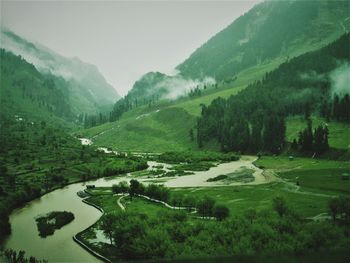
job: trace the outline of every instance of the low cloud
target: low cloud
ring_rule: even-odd
[[[166,94],[162,97],[169,99],[175,99],[187,93],[191,90],[197,87],[202,88],[205,86],[209,85],[213,85],[216,83],[215,79],[211,78],[212,77],[207,77],[201,80],[195,79],[197,80],[187,79],[186,79],[179,75],[169,77],[162,81],[157,84],[155,88],[157,90],[166,89]]]
[[[330,73],[331,87],[331,91],[332,95],[337,94],[342,95],[346,93],[350,93],[350,64],[347,62],[342,64],[337,68]]]
[[[310,71],[305,73],[305,72],[300,74],[300,79],[309,82],[319,82],[328,81],[328,76],[325,74],[319,74],[315,71]]]

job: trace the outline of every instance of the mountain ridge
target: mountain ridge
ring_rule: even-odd
[[[1,30],[1,38],[2,36],[1,46],[5,49],[17,55],[21,55],[25,60],[34,65],[38,70],[44,74],[49,74],[64,78],[70,85],[72,103],[75,108],[75,113],[97,113],[106,105],[112,105],[120,97],[116,90],[109,84],[107,82],[95,65],[87,63],[76,57],[72,58],[68,58],[40,44],[35,44],[27,40],[8,30]]]

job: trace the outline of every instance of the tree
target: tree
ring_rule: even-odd
[[[197,203],[198,214],[199,213],[202,217],[211,216],[213,213],[213,209],[215,204],[215,200],[207,196],[206,196],[201,200]]]
[[[183,205],[188,208],[186,209],[189,210],[189,211],[196,206],[196,202],[195,198],[191,195],[189,195],[185,197],[183,201]]]
[[[222,205],[216,205],[213,210],[213,214],[217,219],[217,220],[221,221],[225,219],[229,216],[230,211],[229,210],[226,206]]]
[[[275,197],[273,200],[273,206],[275,210],[278,214],[281,218],[282,217],[287,213],[288,209],[286,201],[283,197],[279,196],[280,197]]]
[[[112,185],[112,192],[117,194],[118,193],[127,193],[129,190],[129,186],[127,182],[126,181],[122,181],[117,184]]]
[[[140,187],[141,189],[140,185],[139,181],[138,181],[134,179],[130,180],[129,194],[131,199],[132,199],[132,198],[135,194],[139,194],[140,192]]]
[[[103,231],[103,232],[110,240],[111,246],[113,243],[113,235],[114,223],[116,220],[116,215],[114,214],[107,214],[103,216],[101,223],[101,228]]]
[[[192,127],[189,131],[189,136],[191,141],[194,141],[194,133]]]

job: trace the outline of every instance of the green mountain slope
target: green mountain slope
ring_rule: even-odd
[[[337,38],[349,29],[349,21],[345,19],[349,18],[349,1],[268,1],[261,3],[239,18],[226,28],[220,32],[199,48],[185,61],[177,67],[183,76],[193,78],[199,78],[207,76],[211,76],[219,80],[229,78],[247,68],[274,60],[279,57],[295,56],[321,47]]]
[[[0,48],[1,65],[0,70],[1,75],[0,82],[1,86],[0,93],[1,119],[10,117],[13,118],[15,114],[20,118],[24,118],[29,117],[37,119],[42,119],[60,122],[64,120],[73,121],[75,117],[70,104],[69,97],[70,92],[67,88],[67,84],[62,78],[58,78],[52,75],[40,73],[34,66],[26,61],[22,58]]]
[[[51,50],[39,44],[35,44],[30,42],[10,31],[1,30],[1,47],[15,54],[20,55],[27,61],[35,66],[42,74],[50,74],[63,79],[66,81],[66,88],[70,91],[69,102],[72,111],[76,114],[85,113],[96,114],[107,105],[111,105],[120,97],[114,88],[106,82],[104,78],[95,66],[81,61],[77,58],[70,59],[62,56]]]
[[[180,73],[176,76],[168,76],[164,74],[151,72],[146,74],[136,82],[126,97],[126,101],[119,101],[116,105],[113,120],[119,119],[121,113],[138,106],[148,104],[158,98],[175,98],[179,96],[201,84],[203,79],[211,78],[211,85],[216,80],[216,86],[221,87],[216,94],[212,93],[205,98],[201,98],[194,102],[187,102],[182,106],[191,113],[199,115],[201,103],[208,104],[215,98],[219,96],[226,98],[244,88],[250,83],[263,77],[265,73],[274,69],[289,58],[320,48],[337,39],[340,35],[349,30],[350,24],[349,10],[350,6],[348,1],[312,1],[293,0],[289,1],[267,1],[257,5],[220,32],[199,48],[186,60],[177,67]]]
[[[250,96],[248,107],[244,108],[249,112],[253,112],[263,97],[259,100],[261,93],[253,86],[245,88],[246,84],[261,74],[253,75],[254,71],[248,71],[246,77],[241,80],[244,85],[234,86],[230,89],[224,89],[194,99],[190,99],[186,101],[160,102],[155,105],[139,107],[124,114],[119,121],[92,128],[81,132],[86,136],[91,137],[96,145],[105,146],[111,146],[117,150],[148,151],[158,152],[172,149],[177,150],[198,149],[196,143],[191,140],[189,132],[196,127],[196,115],[198,115],[197,107],[200,108],[199,104],[203,102],[208,103],[220,94],[229,97],[230,92],[237,94],[242,100],[242,104]],[[348,48],[350,35],[346,35],[328,47],[302,55],[281,65],[279,69],[272,71],[269,75],[269,87],[271,87],[271,103],[294,110],[296,115],[304,112],[305,101],[309,101],[316,114],[320,103],[328,93],[320,92],[325,86],[329,90],[330,73],[338,67],[341,60],[349,60]],[[348,144],[341,145],[348,138],[343,131],[349,129],[349,124],[342,124],[332,121],[327,123],[330,131],[330,147],[348,149]],[[295,131],[301,127],[300,122],[292,118],[287,120],[287,139],[294,139]],[[326,74],[327,82],[326,86],[321,78],[315,82],[301,79],[306,73],[316,78]],[[220,149],[217,142],[210,140],[204,144],[204,149]],[[280,94],[281,101],[276,103],[273,93]],[[288,100],[297,104],[290,103],[283,106]],[[303,94],[305,90],[310,92]]]

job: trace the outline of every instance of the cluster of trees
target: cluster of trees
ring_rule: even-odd
[[[292,143],[292,149],[296,150],[309,151],[313,151],[317,153],[321,153],[329,149],[329,145],[328,140],[329,133],[328,129],[326,125],[320,125],[312,131],[312,122],[310,118],[308,118],[307,121],[307,126],[304,130],[299,132],[298,142],[295,138]]]
[[[130,195],[131,199],[136,195],[145,195],[151,198],[162,201],[166,202],[169,201],[169,189],[162,185],[152,184],[145,185],[134,179],[130,180],[130,185],[126,182],[124,181],[112,186],[112,191],[115,193],[127,193]]]
[[[349,42],[349,34],[345,34],[339,39],[325,48],[295,58],[280,65],[279,68],[267,74],[263,79],[252,84],[238,94],[227,99],[218,98],[208,106],[202,105],[202,111],[197,123],[197,140],[199,147],[215,138],[221,145],[222,150],[247,151],[257,152],[262,151],[277,153],[283,149],[285,134],[285,117],[291,115],[302,115],[317,111],[325,98],[330,97],[330,81],[316,76],[327,74],[336,68],[339,60],[350,61],[350,52],[347,47]],[[348,111],[348,95],[334,107],[338,119],[343,119]]]
[[[166,202],[170,204],[175,207],[186,207],[189,211],[193,210],[197,210],[198,214],[203,217],[214,217],[219,220],[223,220],[229,216],[229,210],[226,206],[222,205],[216,205],[215,200],[207,196],[199,200],[195,200],[192,196],[184,196],[176,194],[171,194],[168,188],[163,185],[155,184],[151,184],[145,185],[134,179],[130,180],[130,185],[124,181],[112,186],[113,193],[128,193],[132,199],[136,195],[144,195],[156,200]]]
[[[84,126],[84,128],[88,128],[103,124],[109,121],[109,119],[108,115],[101,113],[100,113],[96,115],[89,115],[85,113],[86,114],[79,114],[77,118],[77,123]]]
[[[189,94],[188,92],[188,97],[191,98],[200,97],[202,93],[202,89],[201,91],[200,87],[196,87],[196,88],[190,90]],[[206,86],[204,86],[204,89],[206,89]]]
[[[270,104],[270,100],[267,96],[265,103],[269,104],[266,109],[255,112],[256,108],[250,108],[251,106],[247,100],[251,101],[257,97],[249,98],[246,100],[239,95],[231,97],[227,100],[220,98],[215,99],[209,106],[202,105],[202,110],[201,115],[197,122],[197,141],[199,148],[212,139],[216,139],[220,144],[223,151],[255,152],[264,151],[276,153],[282,150],[285,140],[285,134],[286,126],[283,114],[279,114],[275,104]]]
[[[55,211],[46,215],[36,218],[37,226],[39,233],[40,237],[45,237],[49,235],[53,235],[56,229],[58,229],[74,220],[74,214],[70,212],[64,211]]]
[[[345,221],[345,222],[350,220],[350,197],[346,196],[341,196],[333,198],[329,201],[328,207],[334,221],[338,220],[341,221]]]
[[[14,250],[10,249],[7,249],[2,253],[8,262],[9,263],[48,263],[48,261],[46,260],[39,260],[32,256],[29,257],[29,258],[25,256],[25,251],[22,251],[22,250],[18,252]],[[1,257],[1,253],[0,255]]]
[[[337,95],[336,93],[333,97],[333,99],[330,103],[329,100],[324,100],[321,106],[320,111],[321,116],[327,119],[328,120],[332,119],[338,121],[349,123],[350,123],[350,97],[348,93],[347,93],[342,96]]]
[[[113,108],[109,115],[109,119],[107,119],[111,122],[118,120],[119,120],[123,113],[124,113],[140,106],[147,105],[150,107],[156,104],[159,100],[159,95],[152,95],[151,97],[147,98],[140,98],[138,99],[137,97],[133,98],[134,97],[129,94],[128,95],[121,99],[117,101],[113,107]]]
[[[251,208],[243,214],[221,221],[193,219],[183,211],[162,211],[154,217],[149,217],[144,214],[137,214],[129,212],[122,212],[106,214],[102,219],[101,228],[109,238],[112,245],[106,249],[108,258],[115,259],[121,257],[125,260],[170,259],[185,258],[223,257],[237,255],[260,255],[264,254],[273,255],[287,254],[291,256],[312,253],[318,253],[324,250],[329,251],[340,249],[349,250],[349,245],[347,231],[348,225],[338,224],[328,221],[319,222],[307,221],[301,218],[289,207],[284,198],[278,197],[273,201],[273,206],[276,212],[269,210],[257,211]]]

